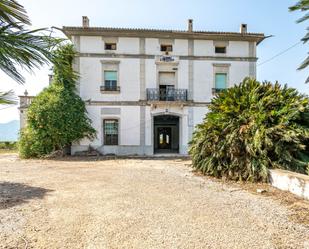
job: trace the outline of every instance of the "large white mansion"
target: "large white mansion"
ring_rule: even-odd
[[[188,31],[168,30],[138,29],[93,27],[89,27],[89,18],[83,17],[83,27],[63,27],[63,31],[73,43],[79,54],[76,58],[75,69],[80,76],[77,86],[78,93],[85,102],[93,126],[97,131],[97,139],[90,141],[85,139],[72,146],[72,153],[89,149],[89,145],[96,148],[103,154],[132,155],[152,155],[156,153],[172,153],[187,154],[188,144],[191,138],[195,126],[202,121],[207,111],[207,106],[215,94],[223,89],[238,83],[248,76],[256,77],[256,46],[266,37],[260,33],[247,33],[247,24],[241,24],[239,32],[214,32],[194,31],[192,19],[188,21]]]

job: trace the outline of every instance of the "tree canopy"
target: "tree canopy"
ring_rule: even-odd
[[[86,137],[90,139],[95,137],[96,131],[92,128],[90,119],[87,116],[85,104],[81,98],[76,94],[75,84],[77,76],[73,70],[72,65],[75,52],[72,45],[68,44],[59,47],[54,53],[54,77],[51,85],[42,91],[32,102],[27,112],[27,124],[25,129],[21,132],[20,145],[20,155],[25,158],[34,157],[40,157],[51,153],[57,150],[61,150],[75,142]]]

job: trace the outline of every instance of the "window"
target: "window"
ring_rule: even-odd
[[[105,119],[103,122],[104,140],[104,145],[118,145],[118,120],[114,119]]]
[[[116,47],[116,43],[105,43],[105,50],[116,50],[117,46]]]
[[[226,47],[215,47],[215,53],[226,53]]]
[[[227,74],[225,73],[216,73],[215,78],[215,90],[214,88],[215,93],[219,92],[225,89],[226,89],[227,85]]]
[[[117,91],[117,71],[104,71],[104,90],[107,91]]]
[[[173,51],[172,46],[173,45],[161,45],[161,51],[164,52],[172,52]]]

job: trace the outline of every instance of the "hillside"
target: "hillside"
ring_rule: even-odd
[[[19,120],[14,120],[7,123],[0,123],[0,141],[17,141],[18,137],[19,127]]]

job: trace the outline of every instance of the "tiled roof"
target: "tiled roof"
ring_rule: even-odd
[[[123,28],[101,27],[87,27],[67,26],[63,26],[63,32],[69,37],[73,35],[100,35],[119,34],[127,36],[136,37],[151,37],[174,38],[182,38],[205,39],[217,39],[246,40],[260,42],[265,38],[264,33],[249,33],[231,32],[209,31],[192,31],[192,32],[184,30],[173,30],[155,29],[133,28]]]

